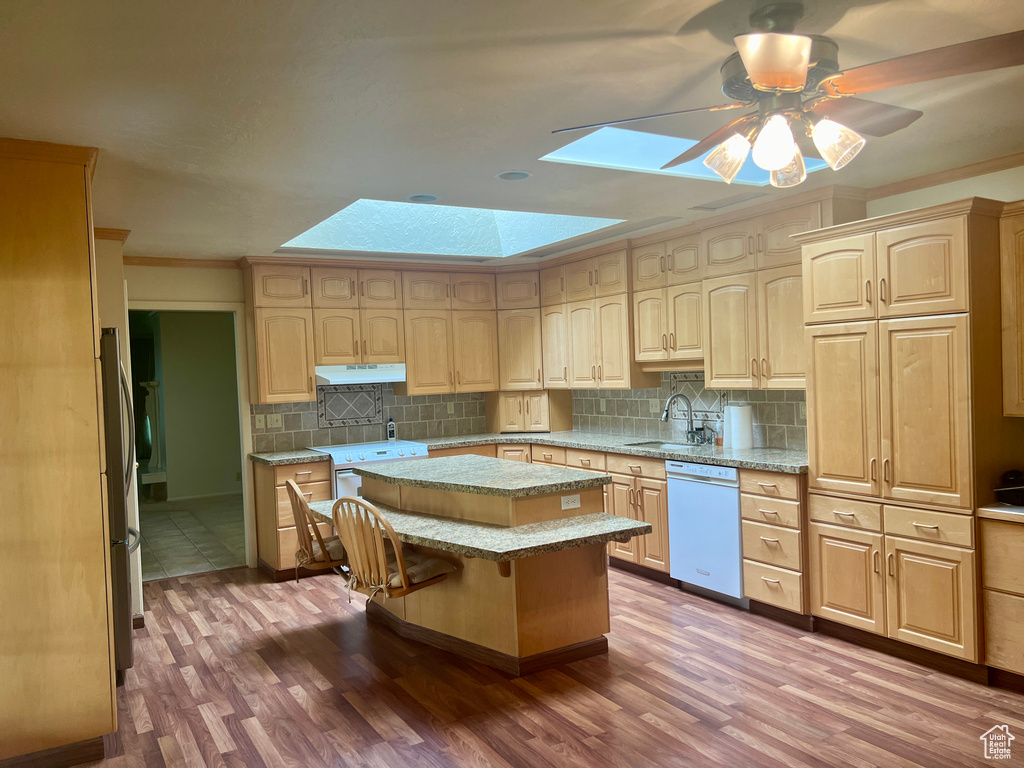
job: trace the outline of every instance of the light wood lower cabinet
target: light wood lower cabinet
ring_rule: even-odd
[[[985,664],[1024,675],[1024,567],[1024,524],[1002,520],[982,519],[980,523],[985,651]]]
[[[884,590],[885,584],[882,572],[883,542],[882,534],[811,522],[809,527],[811,536],[809,558],[811,578],[811,612],[815,615],[879,634],[885,634]]]
[[[746,597],[797,613],[806,613],[804,502],[806,487],[799,475],[740,469],[740,488],[741,539],[744,573],[744,593]]]
[[[607,487],[606,502],[606,512],[652,524],[652,533],[632,538],[625,542],[610,542],[609,555],[618,559],[642,565],[664,573],[669,573],[667,482],[662,478],[648,477],[609,471],[614,481]],[[634,462],[640,472],[643,466]],[[608,455],[616,459],[623,458],[616,455]]]
[[[496,452],[497,458],[526,463],[532,463],[531,454],[531,446],[528,444],[498,444]]]
[[[638,519],[635,504],[635,495],[634,478],[627,476],[611,473],[612,483],[606,486],[607,492],[605,496],[606,509],[607,513],[630,519]],[[640,537],[633,537],[623,542],[613,541],[609,543],[609,556],[631,563],[637,563]]]
[[[284,577],[296,566],[295,554],[297,547],[297,539],[294,517],[285,484],[287,480],[294,480],[309,501],[324,501],[333,497],[330,460],[298,464],[271,466],[254,462],[254,484],[258,554],[263,567],[272,571],[279,577]],[[325,523],[319,526],[323,536],[334,535],[330,524]]]
[[[315,400],[314,372],[313,313],[311,309],[288,308],[255,308],[254,312],[257,367],[258,403],[283,403]]]

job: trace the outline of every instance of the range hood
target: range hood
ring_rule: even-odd
[[[345,385],[369,383],[400,382],[406,381],[406,366],[403,362],[394,364],[369,364],[326,366],[315,366],[316,385]]]

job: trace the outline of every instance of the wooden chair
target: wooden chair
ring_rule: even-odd
[[[288,480],[286,484],[296,529],[298,549],[296,553],[296,582],[298,581],[300,568],[316,571],[334,569],[340,571],[348,564],[345,549],[338,536],[323,537],[316,523],[316,519],[298,485],[292,480]]]
[[[437,558],[430,558],[415,552],[404,552],[401,542],[391,525],[380,511],[362,499],[354,497],[343,497],[335,503],[332,512],[334,526],[349,556],[349,587],[372,597],[381,592],[386,598],[398,598],[440,582],[456,569],[450,562]]]

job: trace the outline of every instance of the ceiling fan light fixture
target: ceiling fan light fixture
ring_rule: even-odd
[[[803,35],[766,32],[755,32],[734,37],[735,43],[751,84],[757,90],[772,92],[801,92],[806,84],[812,42],[811,38]]]
[[[751,145],[748,139],[739,133],[735,133],[716,147],[703,161],[704,165],[719,176],[725,183],[730,184],[742,167],[751,149]]]
[[[861,150],[867,142],[861,135],[849,128],[827,118],[823,118],[816,123],[811,131],[812,140],[822,157],[835,172],[846,166]]]
[[[770,176],[770,184],[775,187],[780,188],[792,187],[800,184],[806,179],[807,175],[806,169],[802,154],[797,149],[790,163],[782,169],[771,171]]]
[[[788,120],[780,114],[770,116],[760,130],[753,145],[752,158],[756,165],[766,171],[778,171],[789,165],[797,152],[797,147]]]

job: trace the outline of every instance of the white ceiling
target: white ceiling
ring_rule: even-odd
[[[217,0],[67,2],[63,0],[5,0],[0,5],[0,136],[99,146],[101,153],[94,188],[95,224],[133,230],[125,251],[131,255],[206,258],[263,255],[359,198],[402,200],[411,193],[434,193],[446,204],[627,219],[634,225],[652,220],[683,222],[705,215],[689,208],[743,191],[718,183],[538,162],[538,158],[576,137],[549,133],[558,127],[722,102],[718,66],[733,49],[725,40],[745,30],[749,0],[351,0]],[[868,98],[925,110],[925,116],[905,131],[873,141],[847,170],[815,173],[801,189],[832,183],[871,186],[1024,150],[1024,67],[881,91]],[[1018,0],[805,0],[809,11],[799,31],[828,34],[840,43],[840,64],[847,68],[893,56],[1024,28],[1024,4]],[[644,129],[698,138],[723,123],[722,113],[649,122]],[[499,181],[493,175],[508,169],[529,169],[535,176],[519,183]]]

